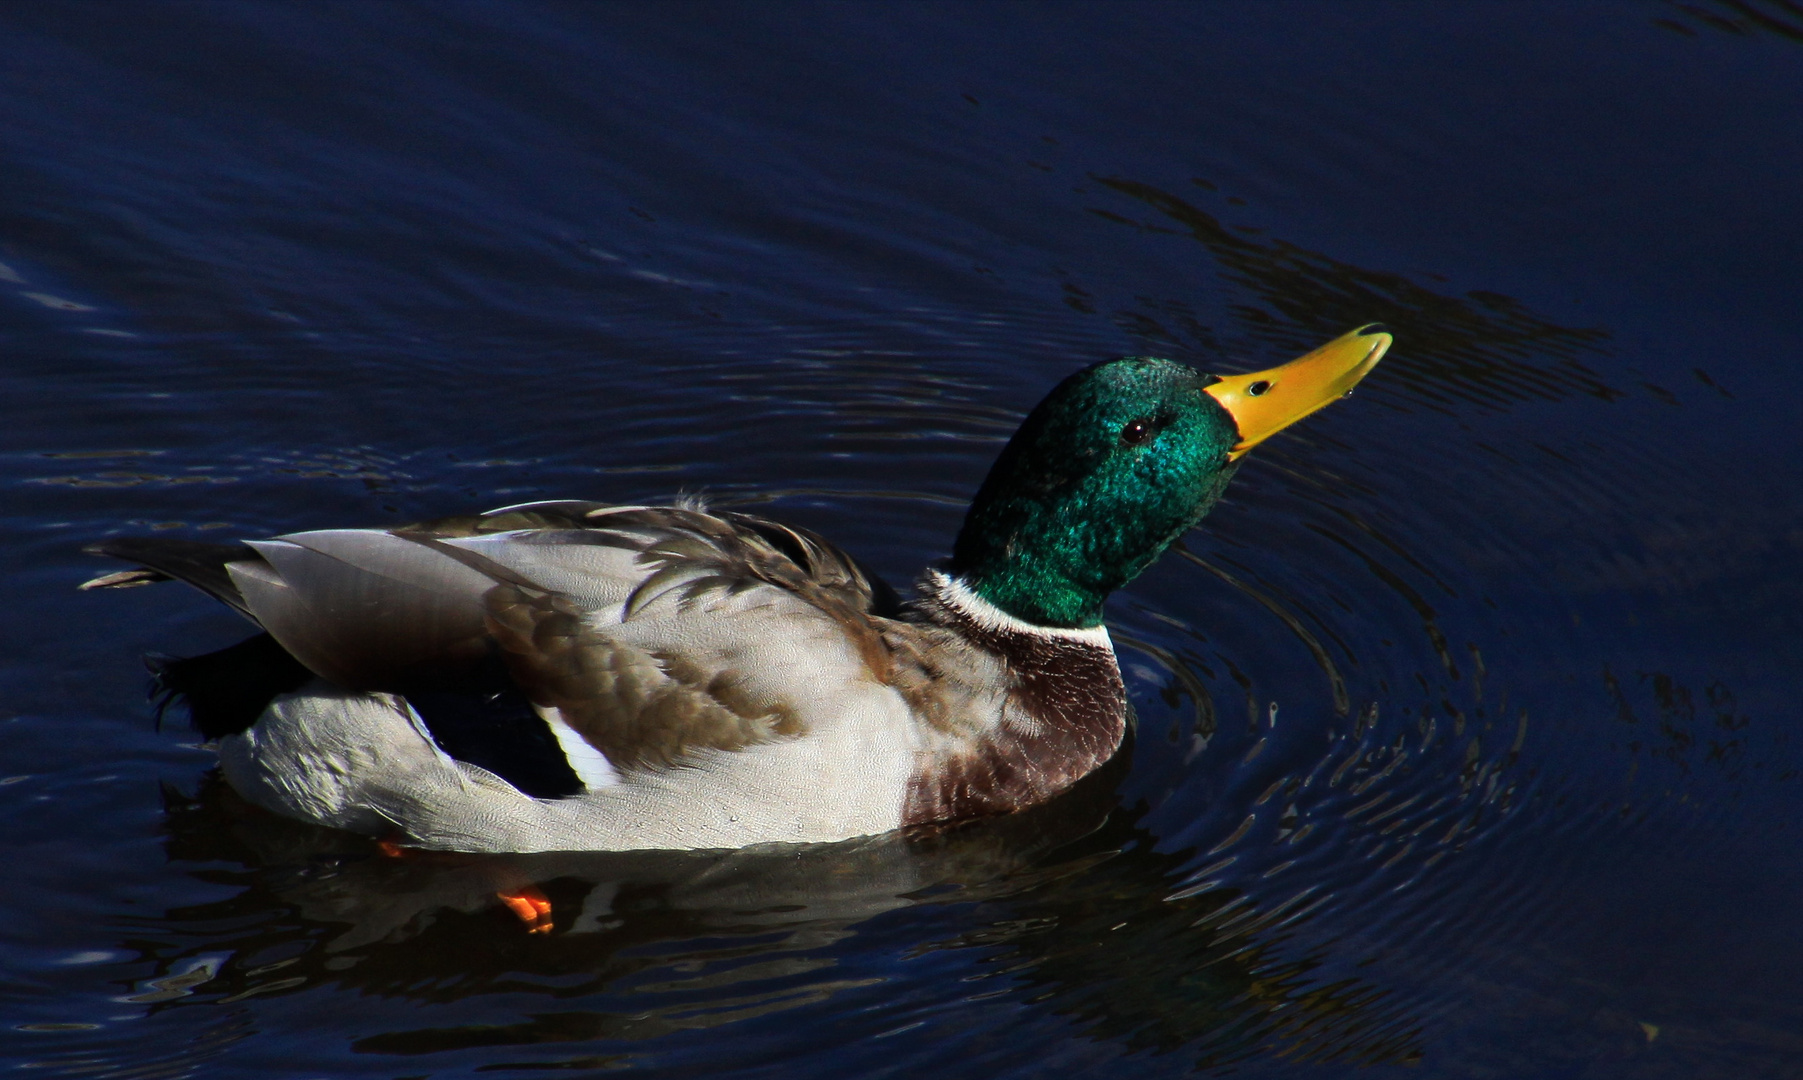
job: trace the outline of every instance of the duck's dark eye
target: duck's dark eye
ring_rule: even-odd
[[[1250,384],[1247,388],[1248,395],[1253,396],[1261,396],[1271,388],[1271,383],[1266,380],[1259,380]]]
[[[1147,441],[1157,432],[1153,420],[1142,418],[1128,422],[1121,430],[1120,439],[1124,445],[1139,445]]]

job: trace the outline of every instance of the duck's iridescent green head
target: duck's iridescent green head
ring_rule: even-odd
[[[1219,379],[1176,362],[1146,357],[1126,357],[1087,368],[1062,381],[1028,416],[992,468],[966,516],[949,569],[986,600],[1027,623],[1056,627],[1098,626],[1106,596],[1135,577],[1214,506],[1245,452],[1273,433],[1343,396],[1379,361],[1392,340],[1377,327],[1365,327],[1286,365],[1267,371]]]

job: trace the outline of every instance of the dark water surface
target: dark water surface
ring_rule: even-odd
[[[1803,342],[1803,8],[1789,0],[1695,3],[1030,6],[8,4],[0,7],[0,505],[5,524],[0,651],[0,1061],[44,1077],[534,1076],[616,1068],[672,1076],[1342,1076],[1355,1067],[1413,1077],[1791,1077],[1803,1075],[1803,607],[1799,347]],[[947,551],[965,502],[1015,422],[1057,378],[1096,358],[1150,352],[1225,371],[1267,366],[1366,321],[1390,323],[1398,345],[1355,397],[1254,453],[1221,509],[1108,608],[1139,720],[1136,742],[1107,772],[1041,811],[936,837],[731,856],[382,859],[365,842],[271,819],[233,800],[186,731],[152,728],[138,655],[218,648],[244,632],[232,614],[179,587],[84,595],[82,543],[121,532],[220,538],[406,520],[539,498],[658,499],[696,489],[822,530],[901,582]],[[556,904],[555,931],[529,935],[493,895],[535,881]]]

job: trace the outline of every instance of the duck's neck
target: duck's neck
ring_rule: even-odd
[[[1063,641],[1086,644],[1112,651],[1111,639],[1100,617],[1100,599],[1095,600],[1093,619],[1080,620],[1085,626],[1050,625],[1042,619],[1024,618],[1015,612],[1023,610],[1023,606],[998,602],[997,597],[1006,598],[1013,595],[1007,588],[997,589],[993,578],[973,582],[960,574],[931,569],[922,583],[937,602],[972,625],[994,635]],[[1024,605],[1024,611],[1036,611],[1035,605]]]
[[[1044,629],[1093,629],[1102,626],[1103,605],[1109,590],[1074,582],[1049,560],[1023,559],[991,565],[985,560],[964,565],[954,564],[954,580],[986,608],[1021,625]]]
[[[917,606],[924,618],[954,632],[971,646],[995,657],[1005,666],[1006,704],[948,744],[940,755],[927,757],[910,784],[903,816],[904,824],[951,821],[1014,810],[1049,799],[1104,763],[1119,748],[1126,728],[1127,702],[1118,665],[1106,627],[1060,628],[1031,624],[998,608],[954,575],[934,570],[921,579]]]
[[[1067,500],[1044,505],[1027,498],[994,494],[988,481],[970,508],[947,567],[949,574],[989,607],[1021,623],[1042,629],[1089,630],[1102,626],[1104,602],[1110,594],[1132,580],[1192,525],[1218,492],[1222,480],[1201,499],[1153,501],[1114,500],[1104,506]]]

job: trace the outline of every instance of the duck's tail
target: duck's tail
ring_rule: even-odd
[[[155,655],[146,656],[145,662],[152,675],[151,694],[159,724],[168,708],[178,702],[185,704],[193,727],[208,741],[243,732],[252,726],[277,695],[294,691],[315,677],[265,632],[215,652],[184,658]]]
[[[261,556],[244,544],[219,544],[175,538],[120,536],[92,543],[82,548],[86,553],[112,557],[138,564],[139,568],[103,575],[83,583],[79,589],[126,588],[167,580],[180,580],[223,602],[255,623],[255,619],[226,566],[234,562],[262,562]]]

